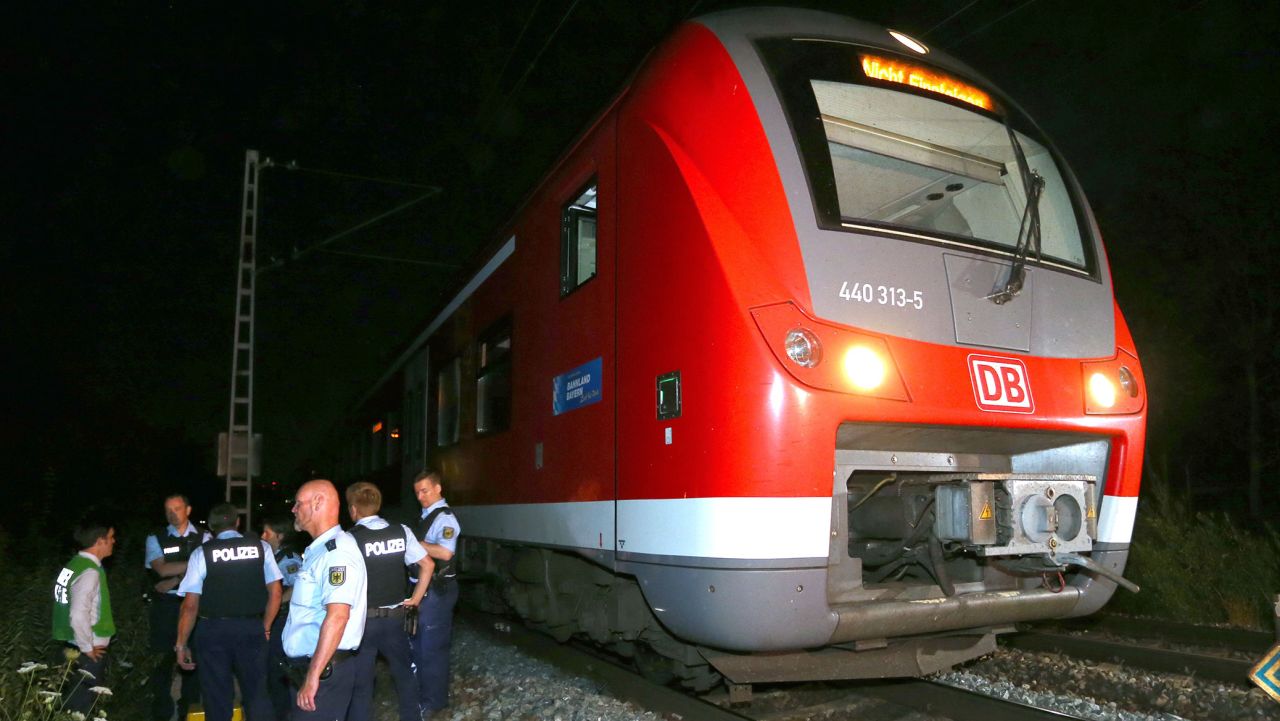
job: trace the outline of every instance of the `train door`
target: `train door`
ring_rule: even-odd
[[[543,275],[522,291],[537,306],[523,316],[530,321],[517,345],[530,348],[533,416],[534,474],[519,495],[531,502],[549,504],[539,509],[555,516],[542,520],[555,544],[606,552],[613,550],[615,482],[615,339],[616,177],[612,118],[605,120],[574,149],[545,184],[525,213],[532,248],[529,269]]]

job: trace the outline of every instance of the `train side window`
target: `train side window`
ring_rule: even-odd
[[[597,182],[593,179],[563,210],[561,226],[561,297],[566,296],[596,275],[597,245]]]
[[[460,358],[456,357],[444,365],[438,375],[437,392],[437,434],[436,445],[441,447],[456,444],[459,439],[461,368]]]
[[[482,335],[477,343],[478,367],[476,381],[476,430],[478,434],[490,434],[505,430],[510,427],[511,407],[511,322],[509,317],[496,323]]]

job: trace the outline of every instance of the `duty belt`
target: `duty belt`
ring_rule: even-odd
[[[403,618],[406,608],[402,605],[391,608],[373,608],[367,610],[367,618]]]
[[[357,650],[336,649],[331,657],[331,661],[343,661],[357,654]],[[289,664],[301,666],[309,666],[312,660],[312,656],[303,656],[301,657],[286,657]]]
[[[286,657],[286,661],[279,665],[296,687],[304,686],[307,669],[308,669],[313,658],[309,656],[301,657]],[[338,649],[334,651],[333,655],[320,674],[320,680],[327,680],[332,673],[335,664],[340,663],[355,655],[358,651]]]

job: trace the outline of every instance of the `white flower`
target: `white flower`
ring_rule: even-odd
[[[70,714],[72,721],[85,721],[85,714],[81,712],[77,711],[71,711]]]
[[[107,687],[103,686],[94,686],[89,689],[89,691],[96,694],[109,696],[113,695],[111,689]]]
[[[96,678],[94,674],[86,669],[81,668],[76,670],[86,678],[92,679]]]
[[[48,667],[46,664],[27,661],[19,668],[17,672],[19,675],[23,675],[47,669]]]

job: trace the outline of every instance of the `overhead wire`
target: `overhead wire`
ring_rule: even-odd
[[[981,0],[973,0],[932,27],[925,31],[920,35],[921,39],[925,39],[932,33],[958,17],[978,3]]]
[[[259,270],[258,275],[270,270],[282,267],[287,262],[294,262],[311,253],[318,251],[335,242],[409,208],[439,193],[439,187],[431,190],[351,227],[338,232],[309,247],[294,252],[287,261],[278,261]]]
[[[508,68],[522,42],[525,35],[542,3],[542,0],[538,0],[534,4],[524,23],[518,36],[500,70],[497,76],[497,82],[500,87],[501,80],[505,75]],[[484,103],[480,106],[483,107]]]
[[[948,49],[953,49],[966,41],[970,38],[987,30],[1038,1],[1036,0],[1024,0],[1026,1],[1016,7],[991,21],[970,32],[958,39],[950,42],[945,47]]]
[[[531,61],[525,71],[517,81],[510,91],[503,95],[504,104],[499,108],[505,108],[505,101],[520,91],[523,85],[539,61],[581,0],[574,0],[562,15],[558,23],[549,35],[541,48]]]
[[[461,267],[459,264],[430,261],[425,261],[411,258],[365,253],[361,253],[328,249],[317,249],[318,252],[327,254],[360,258],[365,259],[386,261],[444,268],[449,269],[457,269]]]
[[[365,175],[315,168],[306,167],[298,165],[296,161],[290,161],[283,163],[277,163],[268,158],[263,164],[263,168],[280,168],[291,171],[334,177],[380,183],[383,184],[417,188],[438,191],[442,190],[437,186],[396,179]]]
[[[1044,74],[1042,81],[1073,74],[1088,63],[1101,68],[1100,61],[1121,50],[1133,50],[1138,40],[1147,41],[1155,37],[1156,31],[1169,23],[1206,4],[1207,0],[1195,0],[1173,12],[1166,13],[1156,22],[1144,25],[1139,32],[1128,34],[1125,42],[1115,43],[1101,51],[1090,55],[1082,55],[1064,59],[1070,62],[1059,62],[1048,72]]]

